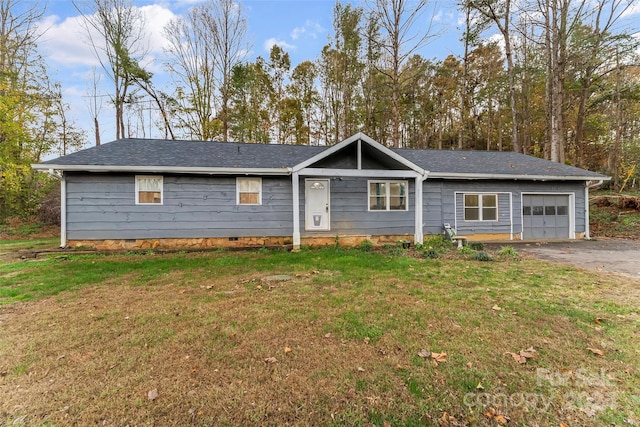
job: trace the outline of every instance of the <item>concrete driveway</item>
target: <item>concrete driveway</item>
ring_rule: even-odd
[[[524,243],[517,246],[519,253],[528,254],[544,260],[573,265],[579,267],[593,270],[618,273],[640,279],[640,241],[617,239],[600,239],[596,240],[586,241],[581,240],[573,241],[538,243]]]

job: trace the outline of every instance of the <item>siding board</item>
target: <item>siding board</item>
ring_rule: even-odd
[[[236,187],[235,177],[189,177],[165,175],[163,181],[163,191],[164,197],[162,205],[135,205],[135,174],[67,174],[67,231],[69,239],[124,239],[147,238],[245,237],[252,236],[290,236],[292,232],[291,219],[291,185],[289,177],[265,177],[262,181],[262,205],[236,206]]]

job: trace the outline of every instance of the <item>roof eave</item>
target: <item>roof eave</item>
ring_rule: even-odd
[[[325,158],[326,158],[358,140],[362,141],[403,165],[417,173],[424,176],[428,173],[426,170],[374,140],[362,132],[359,132],[354,135],[344,140],[337,144],[332,146],[296,165],[292,168],[295,173],[314,164]]]
[[[557,175],[537,175],[515,174],[495,174],[473,173],[459,173],[437,172],[431,171],[428,178],[453,179],[468,179],[472,180],[477,179],[497,179],[518,180],[541,181],[567,181],[565,180],[579,181],[610,180],[610,177],[602,176],[579,176]]]
[[[74,172],[91,172],[95,173],[104,172],[154,173],[198,174],[223,175],[291,175],[291,168],[287,167],[277,168],[244,168],[222,167],[188,167],[166,166],[140,166],[86,165],[43,164],[31,164],[32,168],[39,171],[43,171],[56,170]]]

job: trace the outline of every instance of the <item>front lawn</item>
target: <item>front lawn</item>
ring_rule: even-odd
[[[112,255],[69,255],[0,264],[0,425],[218,425],[393,425],[428,425],[603,426],[640,425],[640,315],[640,283],[518,257],[511,251],[490,254],[494,261],[475,261],[470,254],[449,254],[432,260],[412,251],[337,248],[293,252],[275,251]]]

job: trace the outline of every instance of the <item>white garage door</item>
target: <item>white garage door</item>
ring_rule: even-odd
[[[528,195],[523,195],[523,239],[539,239],[569,238],[570,216],[569,195],[540,194],[530,194]]]

